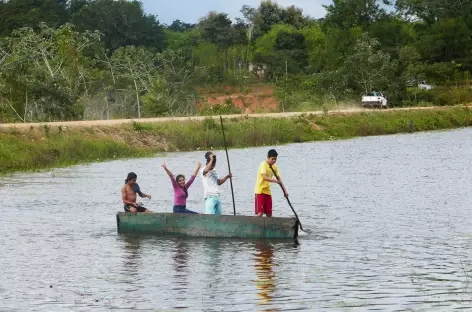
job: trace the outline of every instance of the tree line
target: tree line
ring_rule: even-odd
[[[284,7],[267,0],[256,7],[242,6],[240,18],[232,21],[226,13],[211,12],[194,24],[178,20],[168,25],[161,24],[157,16],[145,13],[140,1],[110,0],[0,0],[0,120],[5,121],[42,121],[195,114],[202,99],[197,91],[207,86],[222,84],[244,87],[257,82],[270,82],[276,85],[275,93],[284,109],[296,109],[301,102],[310,105],[358,98],[364,93],[376,90],[385,92],[393,105],[413,105],[421,101],[444,105],[469,100],[471,90],[468,86],[472,64],[472,1],[454,0],[399,0],[395,2],[368,0],[335,0],[325,7],[327,13],[323,19],[313,19],[294,6]],[[412,89],[422,79],[439,87],[429,92]]]

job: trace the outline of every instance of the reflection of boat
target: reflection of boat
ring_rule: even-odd
[[[272,295],[276,288],[275,283],[275,274],[272,268],[273,266],[273,261],[274,247],[266,242],[257,242],[256,245],[255,263],[256,275],[257,275],[256,286],[260,291],[259,291],[258,295],[261,299],[261,304],[268,304],[272,299]]]
[[[209,237],[261,238],[293,238],[298,236],[298,229],[299,225],[295,218],[236,216],[226,215],[186,214],[164,213],[134,213],[119,212],[117,215],[117,229],[119,233],[150,233],[164,235]]]

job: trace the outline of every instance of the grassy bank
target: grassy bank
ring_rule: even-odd
[[[28,128],[24,130],[12,129],[3,129],[0,133],[0,173],[33,170],[120,158],[149,156],[157,152],[199,150],[223,147],[223,142],[220,125],[217,121],[209,118],[202,121],[172,122],[148,124],[136,123],[110,127],[76,127],[70,128],[45,126]],[[378,135],[458,128],[472,126],[472,110],[466,107],[446,107],[430,110],[396,111],[374,111],[352,114],[318,115],[309,115],[287,118],[236,118],[224,121],[228,145],[232,147],[243,147],[323,140],[344,139],[360,136]]]

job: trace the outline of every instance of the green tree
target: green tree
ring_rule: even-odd
[[[196,104],[198,100],[198,96],[195,91],[194,84],[199,76],[199,68],[192,65],[188,58],[179,51],[167,51],[157,56],[159,67],[158,72],[153,72],[150,85],[146,93],[143,97],[144,110],[146,114],[151,116],[170,115],[187,115],[196,113]]]
[[[347,57],[345,61],[343,70],[353,87],[366,93],[377,90],[378,91],[389,89],[395,81],[395,76],[398,64],[398,62],[394,60],[392,62],[390,55],[381,51],[379,41],[365,36],[357,42],[357,43],[352,54]]]
[[[83,50],[100,39],[99,33],[95,32],[77,33],[72,25],[66,24],[57,29],[51,29],[43,23],[39,27],[39,31],[35,32],[32,28],[22,28],[13,32],[11,37],[5,39],[5,43],[8,48],[3,50],[0,78],[4,83],[0,84],[0,97],[23,121],[36,119],[40,120],[73,119],[80,118],[83,112],[80,105],[81,98],[89,92],[94,82],[100,75],[98,71],[93,69],[94,62],[83,55]]]
[[[310,72],[320,72],[325,68],[327,63],[326,60],[330,57],[326,38],[326,34],[322,31],[320,26],[317,24],[313,24],[311,27],[304,28],[300,31],[303,35],[305,39],[306,50],[308,55],[308,64]]]
[[[275,25],[284,24],[292,26],[298,29],[300,29],[310,24],[311,22],[310,18],[303,15],[303,10],[294,6],[293,5],[285,8],[278,5],[277,3],[270,0],[262,0],[258,8],[253,8],[246,5],[242,7],[241,11],[248,24],[254,25],[256,37],[263,35],[270,31]]]
[[[0,37],[5,36],[10,36],[13,30],[24,27],[28,27],[36,29],[40,22],[43,22],[52,27],[58,27],[67,22],[70,17],[68,1],[64,0],[10,0],[8,1],[0,1]]]
[[[152,78],[155,74],[157,70],[156,64],[156,56],[142,47],[128,46],[117,49],[110,58],[110,70],[119,88],[125,92],[134,92],[136,103],[137,116],[141,119],[141,95],[149,91],[149,88],[152,82]]]
[[[324,5],[327,12],[324,22],[328,27],[337,27],[343,29],[350,29],[359,25],[363,30],[367,30],[371,24],[375,22],[384,12],[375,1],[377,0],[333,0],[333,3],[329,5]]]
[[[259,64],[263,64],[267,66],[267,76],[271,79],[277,79],[289,74],[301,74],[308,68],[308,56],[304,33],[297,30],[292,26],[286,25],[277,25],[269,32],[256,41],[256,47],[253,61]]]
[[[370,25],[368,33],[371,37],[375,38],[379,41],[382,51],[386,52],[392,55],[393,58],[398,58],[402,47],[415,42],[416,38],[416,33],[412,24],[405,21],[394,16],[386,15]]]
[[[398,12],[399,13],[409,20],[418,18],[425,22],[428,26],[444,19],[450,19],[462,17],[468,26],[472,26],[472,1],[454,0],[431,0],[427,1],[411,0],[395,0],[395,6]]]
[[[472,46],[472,39],[470,36],[470,31],[462,18],[457,18],[453,19],[444,19],[428,27],[425,27],[418,31],[418,39],[416,43],[416,47],[425,60],[436,62],[449,62],[453,61],[460,62],[466,61],[471,58]]]
[[[226,13],[210,12],[206,17],[201,19],[198,25],[202,39],[208,42],[214,43],[221,48],[224,49],[228,48],[233,42],[234,37],[235,33],[232,27],[232,22]]]
[[[162,51],[165,47],[164,32],[163,28],[155,16],[144,13],[141,3],[137,1],[115,0],[96,0],[84,6],[72,15],[72,21],[79,31],[83,31],[88,30],[92,31],[97,30],[104,34],[103,39],[106,49],[113,51],[121,47],[134,45],[135,46],[144,46],[156,51]]]
[[[168,26],[167,29],[172,31],[175,32],[186,32],[195,28],[195,25],[193,24],[183,22],[177,19],[172,22],[171,25]]]

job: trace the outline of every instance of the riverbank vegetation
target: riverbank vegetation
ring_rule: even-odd
[[[19,122],[150,117],[174,115],[214,114],[242,112],[318,110],[348,105],[360,106],[360,96],[369,91],[384,91],[391,106],[448,105],[472,102],[470,73],[472,66],[472,1],[430,1],[400,0],[396,1],[354,0],[335,1],[326,7],[326,17],[319,19],[309,17],[298,7],[282,7],[274,2],[263,0],[258,7],[242,6],[240,19],[231,20],[225,12],[210,12],[195,24],[177,20],[169,25],[160,24],[158,16],[145,13],[139,1],[87,0],[66,1],[46,0],[0,0],[0,122]],[[419,89],[418,83],[424,80],[434,88]]]
[[[100,126],[60,127],[45,126],[25,128],[4,128],[0,133],[0,173],[40,169],[121,158],[149,156],[162,152],[218,149],[223,147],[223,140],[219,120],[208,117],[202,121],[143,123],[138,122],[111,127]],[[342,114],[305,115],[288,118],[239,118],[225,119],[225,130],[229,147],[243,147],[353,138],[359,136],[379,135],[455,128],[472,126],[472,110],[467,107],[443,107],[432,109],[401,111],[368,111],[360,113]]]

